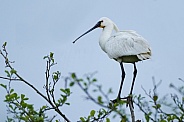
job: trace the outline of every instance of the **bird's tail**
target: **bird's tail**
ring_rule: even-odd
[[[150,59],[151,57],[151,53],[149,52],[145,53],[142,53],[137,55],[138,59],[143,60]]]

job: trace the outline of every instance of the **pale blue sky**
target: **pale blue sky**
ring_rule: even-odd
[[[173,91],[168,88],[169,83],[175,83],[179,85],[178,77],[184,78],[183,74],[184,60],[183,54],[184,44],[184,6],[184,0],[144,0],[100,1],[95,0],[91,1],[87,1],[83,0],[79,1],[65,1],[57,0],[53,1],[47,0],[34,0],[30,1],[26,0],[0,0],[0,46],[6,41],[8,42],[7,48],[9,53],[10,59],[15,60],[14,66],[18,72],[38,88],[44,91],[42,88],[44,81],[45,62],[42,58],[51,51],[55,53],[55,58],[58,63],[53,70],[60,70],[63,76],[67,76],[69,72],[75,72],[80,76],[86,73],[98,71],[96,76],[105,89],[112,87],[115,93],[110,97],[115,98],[119,87],[120,75],[120,68],[118,63],[108,58],[108,56],[99,48],[98,40],[101,30],[97,29],[79,40],[75,45],[72,41],[95,24],[98,20],[100,18],[104,16],[108,17],[116,23],[120,30],[134,30],[148,40],[152,48],[153,54],[152,59],[150,60],[137,63],[138,73],[134,90],[134,94],[144,94],[141,85],[147,90],[152,89],[152,76],[155,76],[157,82],[162,81],[160,88],[161,94],[172,93]],[[63,111],[74,121],[78,120],[80,116],[86,116],[92,108],[98,111],[98,107],[92,103],[83,99],[84,94],[79,89],[75,87],[70,100],[71,106],[62,108]],[[38,95],[25,85],[24,83],[11,83],[17,92],[26,94],[30,98],[30,102],[37,103],[36,107],[46,102],[39,98]],[[126,77],[122,95],[127,95],[129,92],[132,76],[133,65],[125,63]],[[6,108],[3,102],[5,91],[0,87],[1,92],[0,97],[1,111],[0,118],[4,121],[6,114]],[[4,63],[1,57],[0,60],[0,75],[4,75]],[[4,83],[8,81],[0,80],[0,83]]]

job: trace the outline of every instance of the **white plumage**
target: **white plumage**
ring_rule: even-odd
[[[123,31],[119,31],[119,30],[115,24],[109,19],[105,17],[104,17],[99,20],[103,21],[101,22],[101,26],[103,28],[102,33],[99,40],[99,43],[103,51],[106,52],[109,57],[109,58],[117,60],[119,62],[131,63],[143,60],[149,59],[151,55],[151,50],[149,45],[147,41],[141,36],[134,31],[132,30]],[[114,30],[116,31],[115,34],[112,34],[113,29]]]
[[[118,95],[117,99],[113,100],[113,103],[122,98],[120,96],[124,80],[125,76],[125,70],[124,72],[123,62],[128,63],[133,63],[134,65],[133,79],[130,93],[130,97],[131,97],[135,80],[137,72],[136,66],[135,62],[141,61],[143,60],[150,59],[151,55],[151,49],[147,41],[141,36],[134,31],[132,30],[123,31],[119,31],[119,30],[115,23],[110,20],[110,19],[106,17],[102,17],[95,26],[77,38],[73,43],[74,43],[80,38],[91,31],[97,28],[103,28],[102,32],[99,39],[99,44],[101,48],[109,57],[110,58],[115,60],[119,62],[122,72],[122,78]],[[113,31],[114,29],[115,33],[113,35]],[[132,104],[133,106],[133,102],[131,100]]]
[[[108,39],[105,45],[104,51],[108,54],[109,58],[117,60],[118,62],[122,62],[131,63],[136,62],[142,60],[149,59],[151,55],[151,52],[150,47],[148,43],[143,37],[139,35],[134,31],[129,30],[127,31],[121,31],[114,34]],[[135,57],[132,56],[137,56],[137,60]]]

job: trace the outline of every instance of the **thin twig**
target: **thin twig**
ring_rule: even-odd
[[[19,78],[19,80],[23,82],[30,87],[38,94],[43,98],[54,108],[55,108],[55,111],[61,115],[67,122],[71,122],[70,121],[66,116],[67,115],[65,115],[60,111],[58,107],[55,107],[51,101],[50,102],[50,97],[49,99],[44,95],[35,87],[27,81],[20,76],[17,72],[13,73]],[[9,61],[8,56],[8,52],[6,50],[5,46],[3,46],[3,50],[5,53],[4,55],[3,53],[0,49],[0,53],[3,57],[5,61],[6,67],[9,67],[12,71],[14,68],[9,64],[11,63],[13,63]],[[7,78],[1,77],[0,78],[5,79],[9,80]],[[48,89],[48,86],[47,87]]]
[[[14,78],[2,77],[0,75],[0,79],[10,80],[15,81],[20,81],[20,79]]]
[[[141,102],[140,101],[136,102],[134,100],[134,104],[135,104],[139,107],[140,111],[141,111],[146,115],[148,115],[148,113],[144,110],[140,104]],[[157,122],[150,116],[149,117],[153,122]]]
[[[87,95],[88,99],[90,99],[93,102],[98,105],[104,108],[106,108],[110,110],[110,114],[113,111],[116,112],[117,114],[120,115],[121,117],[124,118],[124,115],[114,107],[111,106],[110,104],[112,103],[109,104],[109,105],[106,106],[106,105],[104,105],[95,100],[90,94],[88,91],[88,89],[87,89],[82,86],[82,84],[80,83],[80,81],[78,81],[78,79],[76,78],[76,81],[78,85],[81,88],[81,90],[83,90],[84,92]],[[109,106],[110,105],[110,106]]]

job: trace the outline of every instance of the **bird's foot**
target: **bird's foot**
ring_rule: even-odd
[[[114,103],[114,104],[119,102],[125,99],[128,99],[126,97],[122,98],[121,97],[117,97],[117,98],[113,100],[109,100],[113,103]]]
[[[119,98],[117,98],[113,100],[110,100],[111,102],[115,104],[116,103],[119,101]]]
[[[131,106],[134,108],[133,104],[132,95],[129,95],[129,96],[121,98],[122,97],[118,97],[115,99],[110,101],[114,104],[117,103],[121,101],[126,100],[126,107]]]

